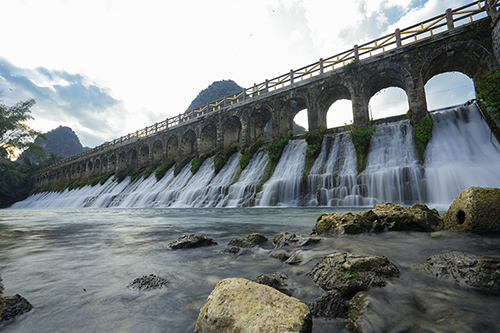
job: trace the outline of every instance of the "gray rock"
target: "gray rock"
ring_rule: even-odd
[[[188,235],[184,235],[179,238],[175,241],[168,244],[169,247],[174,250],[177,249],[195,248],[208,246],[217,245],[217,242],[213,239],[205,235],[201,234],[190,234]]]
[[[26,299],[18,294],[14,296],[7,296],[3,298],[4,306],[2,310],[0,315],[1,321],[6,321],[12,319],[17,316],[21,315],[30,311],[34,307]]]
[[[458,282],[477,288],[492,290],[496,291],[500,290],[500,258],[495,257],[479,256],[463,252],[456,251],[432,256],[425,261],[423,265],[423,269],[438,278],[450,278]]]
[[[316,284],[324,290],[337,290],[344,296],[352,295],[359,291],[365,290],[372,286],[385,286],[387,278],[399,276],[399,270],[386,257],[380,256],[360,255],[344,252],[337,252],[328,255],[320,262],[314,266],[310,273],[311,277]]]
[[[313,234],[322,235],[324,234],[329,235],[354,234],[369,232],[372,230],[372,223],[358,214],[354,214],[350,212],[342,214],[337,213],[327,214],[322,214],[319,216],[313,229]]]
[[[168,281],[165,279],[161,277],[159,277],[153,274],[148,275],[150,276],[144,276],[136,279],[128,285],[129,288],[141,290],[145,290],[160,289],[167,285]]]
[[[447,212],[443,214],[444,228],[450,230],[461,232],[469,232],[482,234],[487,233],[500,233],[500,189],[496,188],[490,188],[470,187],[459,194],[452,203]]]
[[[298,299],[286,295],[268,286],[260,284],[242,278],[230,278],[219,281],[214,289],[208,297],[206,302],[200,311],[194,333],[211,332],[215,333],[260,332],[276,333],[281,332],[298,332],[307,333],[312,332],[312,317],[307,305]]]
[[[289,296],[292,296],[294,289],[290,287],[289,282],[289,277],[285,273],[279,272],[269,274],[261,274],[252,281],[254,282],[269,286]]]
[[[336,290],[332,290],[324,293],[318,298],[309,304],[309,307],[313,316],[325,317],[330,318],[347,318],[347,314],[348,308],[345,303],[343,296]]]
[[[259,246],[266,243],[268,240],[264,235],[257,233],[253,233],[247,235],[243,237],[233,239],[229,241],[228,246],[236,246],[244,248],[249,248],[257,246]]]
[[[320,238],[316,237],[304,236],[297,236],[296,234],[287,232],[282,232],[274,237],[273,242],[276,248],[280,248],[286,246],[296,246],[303,247],[315,244],[320,242]]]

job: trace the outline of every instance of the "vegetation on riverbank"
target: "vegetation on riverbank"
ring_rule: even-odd
[[[356,125],[354,124],[346,126],[350,133],[351,139],[356,149],[357,155],[357,167],[358,173],[361,173],[366,167],[367,158],[369,149],[370,143],[371,138],[375,132],[376,129],[374,123],[373,125],[370,120],[366,126]]]

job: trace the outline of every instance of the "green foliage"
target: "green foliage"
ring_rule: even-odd
[[[32,182],[23,174],[27,171],[26,166],[16,163],[5,161],[5,163],[0,164],[0,207],[7,207],[17,201],[25,199],[29,194],[32,188]]]
[[[353,278],[357,277],[358,275],[357,271],[352,267],[348,268],[346,268],[344,267],[342,272],[341,274],[341,278],[344,283]]]
[[[315,131],[310,131],[306,133],[302,136],[306,141],[308,145],[306,152],[306,164],[305,173],[308,174],[314,162],[318,156],[320,152],[325,130],[325,127]]]
[[[185,159],[180,163],[175,164],[174,171],[174,176],[177,176],[187,164],[191,162],[191,157],[190,159],[189,157]]]
[[[265,138],[261,138],[255,142],[251,147],[247,149],[243,152],[239,162],[241,170],[245,169],[254,155],[262,146],[265,141]]]
[[[160,166],[155,172],[155,176],[157,180],[158,181],[163,178],[167,171],[175,164],[175,160],[168,160],[161,164]]]
[[[26,149],[30,144],[30,140],[41,134],[27,126],[25,122],[33,118],[30,114],[30,109],[35,103],[34,99],[27,100],[29,101],[20,102],[15,105],[10,107],[0,103],[0,157],[14,157],[18,151]]]
[[[484,101],[483,108],[487,110],[491,117],[497,121],[500,121],[500,71],[498,71],[486,77],[483,81],[479,82],[477,86],[479,91],[478,97]]]
[[[232,80],[223,80],[214,82],[209,86],[200,92],[197,96],[191,103],[186,111],[187,112],[204,106],[211,102],[222,99],[226,96],[230,96],[242,92],[244,88],[241,87]]]
[[[432,135],[432,130],[434,121],[429,112],[426,117],[422,118],[418,123],[413,123],[413,127],[416,138],[417,147],[420,161],[423,162],[424,160],[424,155],[425,149]]]
[[[289,140],[292,136],[291,132],[290,134],[280,133],[278,137],[270,142],[268,149],[270,164],[276,166],[280,159],[282,155],[284,149]]]
[[[233,146],[225,152],[221,153],[217,152],[214,157],[214,166],[215,172],[216,174],[220,172],[220,171],[225,165],[228,161],[231,156],[238,151],[238,147],[237,146]]]
[[[357,167],[359,173],[363,171],[366,167],[366,161],[369,149],[370,142],[371,138],[375,132],[375,126],[368,122],[368,126],[360,126],[352,124],[347,126],[350,132],[351,139],[356,149],[357,155]]]
[[[121,168],[115,173],[114,178],[113,180],[117,182],[117,183],[121,183],[129,174],[129,172],[130,172],[128,168]]]
[[[296,135],[300,135],[306,133],[306,129],[303,127],[299,125],[298,125],[294,120],[292,125],[293,127],[293,133]]]
[[[203,162],[199,159],[195,157],[191,161],[191,168],[190,170],[194,176],[201,166]]]

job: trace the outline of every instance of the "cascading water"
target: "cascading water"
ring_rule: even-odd
[[[304,166],[305,166],[305,155],[307,147],[305,140],[295,140],[288,143],[284,150],[281,158],[271,178],[265,183],[257,201],[257,206],[274,206],[278,205],[287,206],[297,206],[300,199],[300,189]]]
[[[413,130],[408,120],[378,124],[371,140],[366,169],[358,176],[356,166],[356,153],[348,132],[325,135],[321,152],[314,164],[306,181],[307,187],[302,186],[307,145],[304,140],[293,140],[289,142],[271,178],[261,187],[262,181],[269,162],[267,152],[256,153],[244,171],[239,168],[240,153],[234,154],[220,172],[215,175],[212,159],[207,159],[196,174],[192,174],[189,164],[175,177],[172,169],[158,182],[153,174],[145,180],[140,177],[131,182],[128,177],[119,184],[111,179],[102,185],[89,186],[69,191],[36,194],[21,202],[14,204],[12,208],[149,207],[234,207],[267,206],[369,206],[382,201],[389,201],[401,204],[425,203],[434,207],[446,208],[461,191],[470,186],[500,187],[500,146],[490,131],[475,105],[435,112],[432,115],[435,121],[432,138],[427,146],[424,166],[418,159],[415,149]]]
[[[477,106],[473,104],[467,107],[462,107],[451,110],[441,111],[432,113],[434,124],[432,137],[427,147],[425,157],[425,168],[426,181],[428,185],[427,202],[440,207],[447,207],[459,193],[470,186],[493,187],[500,187],[500,145],[492,134],[490,129],[482,118]]]

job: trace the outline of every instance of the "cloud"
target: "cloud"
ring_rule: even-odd
[[[32,110],[32,115],[38,120],[37,124],[44,124],[36,130],[48,131],[60,125],[70,126],[79,136],[83,144],[93,146],[109,139],[109,135],[117,136],[119,129],[110,120],[114,119],[118,125],[121,119],[119,115],[121,102],[110,95],[109,91],[88,80],[80,74],[71,74],[65,71],[57,70],[51,70],[41,67],[33,69],[24,69],[13,65],[4,59],[0,58],[0,84],[1,98],[5,104],[11,105],[23,100],[34,98],[36,103]]]

